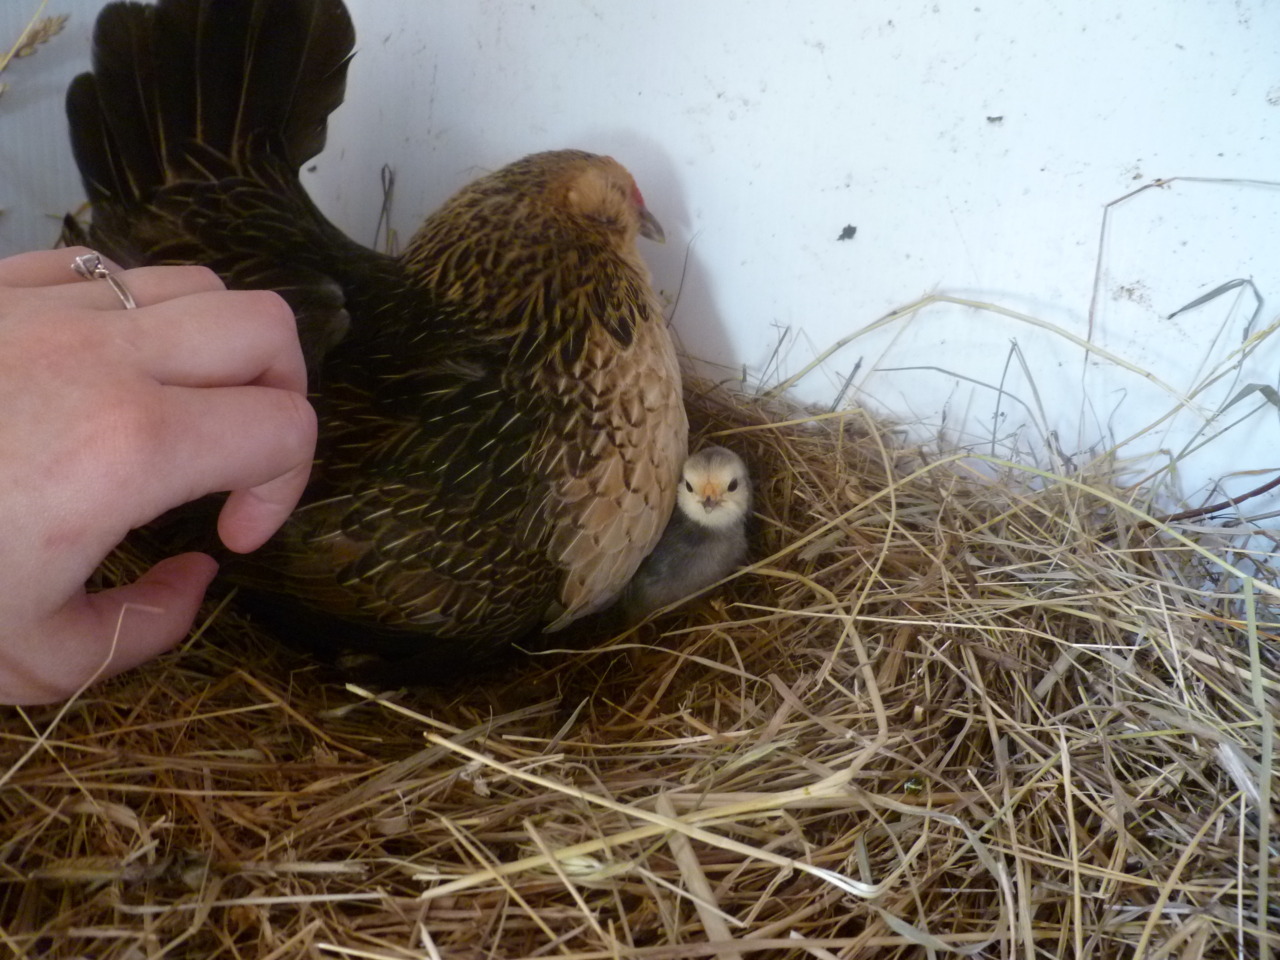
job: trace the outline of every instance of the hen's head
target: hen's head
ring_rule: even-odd
[[[615,230],[624,243],[632,243],[637,235],[662,243],[665,238],[661,225],[648,210],[636,182],[628,170],[611,157],[563,151],[545,155],[555,164],[563,163],[563,174],[553,180],[552,193],[570,215],[579,218],[587,225],[599,225]]]
[[[635,242],[638,236],[662,241],[663,229],[648,210],[632,175],[614,159],[577,150],[560,150],[529,155],[470,183],[425,221],[402,257],[418,280],[456,300],[481,299],[513,293],[523,297],[531,284],[543,285],[548,268],[573,278],[570,287],[601,272],[593,257],[605,252],[619,256],[648,287],[648,271]],[[638,289],[633,298],[646,293]]]

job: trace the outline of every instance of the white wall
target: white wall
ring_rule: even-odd
[[[1067,454],[1127,436],[1159,417],[1241,341],[1254,306],[1239,291],[1170,321],[1167,314],[1231,278],[1250,277],[1268,299],[1254,328],[1273,321],[1280,292],[1280,188],[1240,180],[1280,180],[1280,5],[1259,0],[1170,0],[1141,6],[1105,0],[974,0],[930,3],[715,0],[389,3],[385,0],[349,0],[360,37],[345,108],[333,118],[328,148],[307,180],[322,206],[358,239],[371,242],[380,200],[379,169],[389,163],[398,174],[393,223],[406,239],[418,219],[474,174],[534,150],[572,146],[613,154],[630,167],[668,234],[667,246],[646,248],[660,287],[673,295],[689,258],[674,326],[690,352],[757,383],[791,375],[832,344],[893,309],[934,291],[996,303],[1061,327],[1147,370],[1174,393],[1022,321],[957,307],[935,306],[847,345],[801,384],[804,398],[827,403],[859,362],[850,397],[974,443],[1009,449],[1011,431],[1032,451],[1050,429]],[[56,232],[44,217],[78,200],[60,119],[64,82],[87,58],[86,35],[95,0],[52,0],[49,12],[72,12],[68,33],[0,77],[11,84],[0,110],[0,253],[47,242]],[[1268,408],[1183,466],[1186,494],[1230,471],[1280,466],[1276,409]],[[1245,383],[1277,384],[1277,348],[1264,343],[1245,369],[1198,398],[1173,424],[1174,433],[1147,435],[1140,447],[1178,449]],[[1105,205],[1154,179],[1185,176],[1237,181],[1154,187],[1113,208],[1104,247],[1098,245]],[[16,32],[30,1],[0,4],[0,41]],[[1015,340],[1034,386],[1009,354]],[[1262,481],[1244,476],[1230,483],[1237,493]],[[858,227],[853,240],[837,240],[846,224]],[[1256,403],[1256,396],[1231,409],[1229,419]]]

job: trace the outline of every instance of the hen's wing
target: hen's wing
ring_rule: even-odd
[[[535,410],[503,386],[503,365],[495,353],[474,349],[406,374],[402,388],[410,392],[415,403],[398,404],[395,390],[372,394],[368,380],[338,349],[329,359],[329,385],[320,406],[321,424],[316,477],[303,504],[259,556],[242,561],[237,579],[292,594],[338,617],[394,628],[416,629],[450,639],[510,636],[538,624],[555,595],[559,572],[546,561],[548,489],[532,467],[547,427]]]

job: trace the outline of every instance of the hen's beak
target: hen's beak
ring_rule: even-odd
[[[640,218],[640,226],[639,231],[641,236],[658,243],[665,243],[665,234],[661,225],[653,214],[648,211],[647,207],[641,205],[639,210]]]

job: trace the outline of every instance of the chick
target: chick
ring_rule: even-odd
[[[262,550],[223,564],[230,578],[308,630],[359,643],[374,635],[434,649],[506,646],[532,632],[555,629],[613,602],[658,540],[671,512],[688,441],[676,353],[636,243],[663,236],[630,172],[613,159],[571,149],[531,155],[474,182],[424,222],[402,257],[383,256],[348,239],[313,205],[297,172],[324,144],[328,113],[341,104],[355,33],[341,0],[159,0],[158,4],[114,3],[104,8],[94,28],[94,70],[75,79],[66,98],[73,148],[93,212],[87,242],[121,264],[204,263],[233,288],[274,288],[295,310],[321,432],[311,481],[301,506]]]
[[[624,592],[620,605],[627,623],[637,623],[653,611],[699,591],[729,574],[743,561],[747,548],[745,528],[751,505],[751,486],[747,467],[738,455],[723,447],[713,446],[693,454],[685,461],[675,510],[654,551],[646,558]]]

